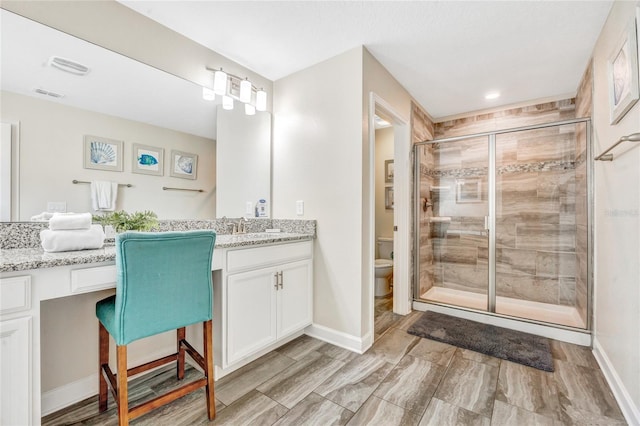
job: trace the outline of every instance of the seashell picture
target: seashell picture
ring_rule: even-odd
[[[123,141],[114,140],[90,135],[84,135],[84,168],[89,169],[94,169],[114,171],[123,171]]]
[[[138,144],[133,143],[132,162],[132,172],[136,173],[162,176],[164,168],[163,163],[164,149],[156,147]]]
[[[175,150],[171,150],[171,165],[170,174],[172,177],[176,177],[195,180],[196,178],[198,155]]]

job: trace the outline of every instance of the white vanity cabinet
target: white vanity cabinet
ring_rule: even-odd
[[[221,325],[217,345],[221,349],[216,360],[218,378],[226,374],[301,332],[312,323],[312,281],[313,271],[312,254],[313,249],[312,240],[240,250],[230,250],[226,253],[227,267],[217,294],[222,294],[225,300],[214,321]]]
[[[31,277],[27,275],[0,279],[0,351],[2,355],[0,365],[0,425],[25,425],[32,424],[31,412],[32,388],[29,380],[31,368],[31,340],[33,319],[30,311],[31,307]]]

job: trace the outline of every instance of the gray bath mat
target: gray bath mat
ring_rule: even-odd
[[[408,329],[408,333],[421,337],[438,341],[528,366],[550,372],[554,371],[549,339],[543,337],[468,320],[434,312],[427,311]]]

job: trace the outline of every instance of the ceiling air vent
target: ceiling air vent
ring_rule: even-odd
[[[72,60],[56,56],[52,56],[49,60],[49,65],[51,66],[72,74],[83,76],[89,73],[90,69],[86,66]]]
[[[39,88],[35,88],[34,91],[39,94],[49,96],[55,98],[63,98],[65,95]]]

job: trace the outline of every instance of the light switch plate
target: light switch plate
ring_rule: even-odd
[[[296,201],[296,214],[299,215],[303,215],[304,213],[304,202],[303,200],[300,200]]]
[[[64,213],[67,211],[67,207],[66,202],[47,202],[47,211],[49,212],[53,212]]]

